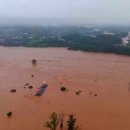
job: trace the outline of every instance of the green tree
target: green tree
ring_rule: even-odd
[[[51,129],[49,130],[56,130],[57,126],[58,126],[59,122],[58,116],[56,112],[53,112],[50,116],[50,121],[45,122],[44,127],[49,128]]]
[[[76,117],[75,119],[73,115],[69,115],[69,119],[67,123],[68,127],[68,130],[74,130],[76,121]]]
[[[59,115],[60,123],[60,130],[63,130],[64,124],[64,120],[65,114],[64,113],[60,113]]]

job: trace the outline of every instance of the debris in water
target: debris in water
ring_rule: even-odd
[[[90,95],[92,95],[92,92],[89,92]]]
[[[96,82],[99,80],[97,79],[93,80]]]
[[[76,95],[81,95],[79,94],[83,91],[80,90],[76,92]]]
[[[30,84],[28,83],[23,86],[28,86]]]
[[[76,92],[76,95],[80,95],[80,93],[78,92]]]
[[[52,60],[48,60],[48,62],[52,62]]]
[[[61,87],[61,91],[66,91],[67,89],[65,87]]]
[[[29,89],[32,89],[34,87],[32,86],[28,86]]]
[[[12,92],[14,92],[12,93],[16,92],[16,89],[12,89],[12,90],[9,91]]]
[[[7,116],[10,117],[12,116],[12,112],[11,111],[7,113]]]
[[[35,59],[33,59],[32,62],[33,65],[37,64],[37,60]]]
[[[99,96],[96,94],[94,94],[94,96]]]

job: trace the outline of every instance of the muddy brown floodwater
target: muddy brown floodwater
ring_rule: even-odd
[[[54,112],[69,114],[74,113],[77,119],[77,124],[81,130],[130,130],[130,57],[118,55],[111,54],[91,53],[85,53],[78,51],[69,51],[63,48],[31,48],[17,47],[19,48],[11,47],[0,47],[0,130],[47,130],[43,126],[44,122],[48,120],[50,113]],[[49,85],[42,97],[35,97],[34,95],[37,89],[44,81],[46,81]],[[62,82],[64,86],[70,90],[67,92],[61,92],[59,83]],[[38,63],[34,67],[31,62],[32,59],[37,59]],[[24,85],[28,83],[34,88],[32,89],[24,88]],[[7,117],[6,113],[10,111],[14,112],[13,113],[12,117]],[[82,91],[80,95],[76,95],[75,92],[80,90]],[[16,89],[15,93],[10,92],[11,89]]]

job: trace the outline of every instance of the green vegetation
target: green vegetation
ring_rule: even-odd
[[[69,119],[67,123],[68,126],[68,130],[74,130],[75,129],[76,117],[75,119],[73,115],[69,115]]]
[[[100,52],[112,53],[130,55],[130,44],[127,44],[127,46],[123,45],[122,42],[122,38],[127,36],[129,31],[130,31],[130,27],[98,27],[98,29],[95,27],[0,27],[0,45],[5,46],[16,46],[35,47],[65,47],[69,49],[70,50],[79,50],[83,51]]]
[[[58,114],[55,112],[53,112],[50,116],[50,121],[45,122],[44,127],[49,128],[51,130],[56,130],[58,126],[59,126],[61,130],[63,129],[64,125],[64,117],[65,115],[63,113],[59,114],[59,117]],[[75,130],[76,128],[75,123],[76,125],[76,117],[75,119],[73,114],[72,114],[68,116],[70,117],[69,118],[67,122],[67,130]]]
[[[128,36],[128,32],[118,32],[120,33],[116,33],[115,35],[120,38],[127,37]]]
[[[47,121],[44,125],[44,127],[48,128],[52,130],[56,130],[57,126],[58,126],[59,122],[58,116],[56,112],[53,112],[50,116],[50,121]]]

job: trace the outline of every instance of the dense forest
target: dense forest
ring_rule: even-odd
[[[78,50],[87,51],[113,53],[121,54],[130,55],[130,44],[124,45],[123,44],[122,38],[127,36],[130,29],[130,27],[94,27],[50,27],[22,27],[16,26],[18,27],[0,27],[0,45],[3,46],[16,46],[35,47],[65,47],[71,50]]]

